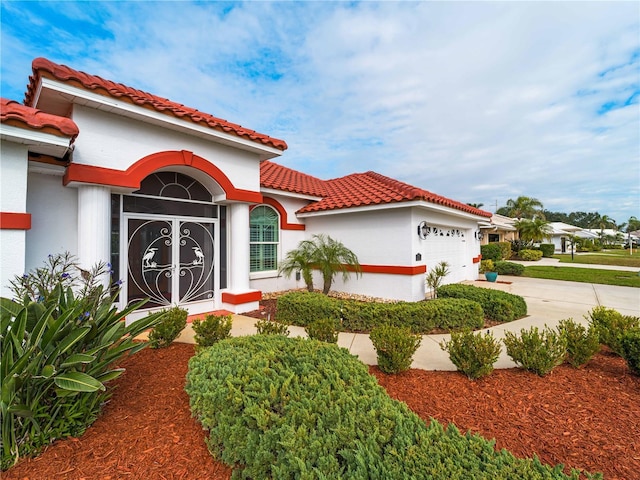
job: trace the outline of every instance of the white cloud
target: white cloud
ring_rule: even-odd
[[[290,147],[279,162],[320,177],[330,178],[358,171],[374,170],[460,201],[502,204],[518,194],[539,198],[549,210],[597,210],[620,221],[632,215],[640,216],[640,116],[637,103],[624,107],[624,102],[640,90],[640,6],[630,2],[509,2],[365,2],[359,3],[299,2],[227,4],[215,2],[94,2],[88,11],[75,3],[55,3],[49,9],[3,1],[2,58],[3,93],[7,82],[25,85],[24,62],[40,55],[171,99],[286,140]],[[75,26],[84,23],[88,29],[69,29],[64,22],[47,20],[53,10]],[[47,33],[27,38],[14,23],[24,24]]]

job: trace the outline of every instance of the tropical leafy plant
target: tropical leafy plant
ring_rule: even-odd
[[[163,313],[148,316],[126,326],[123,318],[142,306],[146,299],[119,311],[113,306],[119,291],[112,293],[105,283],[110,268],[109,264],[98,264],[89,271],[80,269],[71,254],[50,255],[44,266],[15,279],[11,284],[15,299],[0,298],[0,339],[2,346],[2,361],[0,366],[2,427],[1,444],[3,470],[15,463],[19,457],[33,454],[55,439],[79,435],[96,419],[102,406],[112,393],[104,385],[121,375],[124,369],[117,367],[117,361],[127,354],[132,354],[145,347],[147,343],[134,341],[135,337],[158,322]]]
[[[297,248],[288,252],[278,271],[289,278],[293,272],[300,271],[305,281],[308,291],[313,291],[312,268],[320,270],[323,280],[323,294],[328,294],[334,279],[337,274],[341,271],[344,282],[348,280],[351,273],[355,272],[357,276],[361,275],[361,268],[356,255],[340,242],[325,234],[314,234],[311,239],[300,242]]]
[[[518,219],[527,218],[531,219],[537,216],[539,218],[544,218],[543,211],[543,204],[538,199],[524,196],[519,196],[516,200],[511,199],[507,200],[505,207],[500,208],[497,213]]]
[[[515,222],[515,227],[517,228],[520,240],[527,242],[535,242],[550,238],[551,232],[551,228],[548,222],[541,218],[535,218],[533,219],[522,219]]]
[[[426,282],[428,287],[431,291],[432,298],[437,298],[437,290],[446,276],[450,273],[449,264],[445,261],[440,261],[434,268],[430,270],[426,277]]]

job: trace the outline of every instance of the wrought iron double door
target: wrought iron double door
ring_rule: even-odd
[[[125,221],[127,232],[125,236],[127,240],[126,251],[127,278],[126,287],[128,304],[146,297],[150,299],[144,308],[150,308],[184,304],[214,299],[216,288],[216,222],[185,217],[163,217],[147,215],[128,215]]]

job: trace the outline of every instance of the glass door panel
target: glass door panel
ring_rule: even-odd
[[[128,234],[127,257],[128,268],[127,297],[128,303],[147,298],[151,299],[143,307],[150,308],[171,305],[172,301],[174,264],[173,244],[173,220],[157,220],[130,218],[127,220]]]
[[[179,303],[183,303],[211,299],[214,294],[214,250],[214,223],[199,223],[187,221],[179,221]]]

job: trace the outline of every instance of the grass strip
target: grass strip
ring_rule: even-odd
[[[538,278],[588,283],[623,286],[640,288],[640,275],[636,272],[613,270],[595,269],[576,267],[534,266],[527,266],[522,276],[533,278]]]

